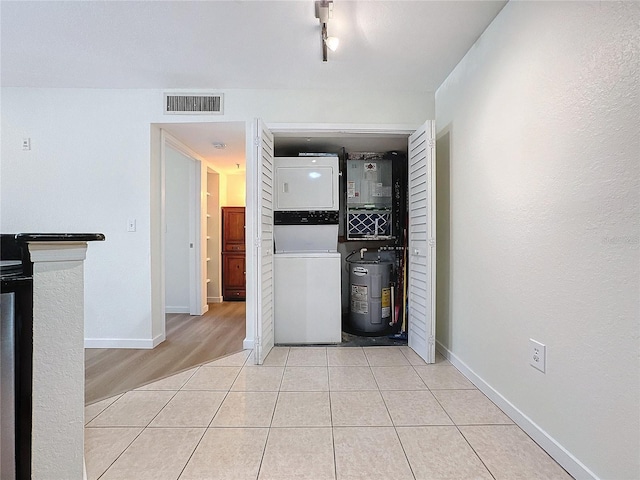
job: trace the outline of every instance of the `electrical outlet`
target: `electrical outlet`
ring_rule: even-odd
[[[544,373],[545,373],[546,363],[546,346],[543,344],[532,339],[530,339],[529,352],[529,361],[530,365]]]
[[[136,219],[128,219],[127,224],[127,231],[130,232],[135,232],[136,230]]]
[[[31,139],[29,138],[23,138],[22,141],[22,150],[27,151],[31,150]]]

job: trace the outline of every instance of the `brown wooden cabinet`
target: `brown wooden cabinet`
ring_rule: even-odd
[[[243,300],[246,298],[246,279],[245,256],[245,207],[222,207],[222,264],[223,266],[222,277],[223,286],[222,291],[224,300],[238,299]]]
[[[223,253],[223,294],[224,300],[239,299],[245,299],[246,295],[245,278],[245,255],[236,253]]]
[[[225,252],[245,251],[245,207],[222,207],[222,227],[223,231],[222,238],[222,251]]]

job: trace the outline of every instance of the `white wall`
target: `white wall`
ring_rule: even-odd
[[[162,90],[41,89],[23,88],[2,88],[2,110],[0,199],[2,207],[1,232],[74,231],[102,232],[107,240],[96,245],[86,264],[85,338],[90,346],[150,347],[162,339],[161,330],[164,320],[156,307],[161,287],[158,274],[162,269],[149,253],[161,249],[158,239],[162,227],[158,214],[161,201],[159,182],[160,132],[152,123],[208,121],[246,121],[261,116],[268,122],[419,124],[434,113],[434,93],[344,91],[289,91],[225,90],[225,114],[220,116],[162,115]],[[32,151],[24,152],[20,146],[24,137],[31,137]],[[137,232],[126,232],[128,218],[137,219]]]
[[[3,232],[38,231],[100,232],[106,234],[108,240],[95,245],[93,259],[86,264],[85,315],[85,336],[91,339],[122,339],[122,346],[136,346],[151,339],[149,228],[150,168],[149,164],[150,138],[148,117],[157,96],[155,92],[88,90],[2,89],[2,171],[0,200],[3,206],[0,228]],[[31,137],[32,151],[23,152],[19,143],[21,137]],[[126,225],[129,218],[137,219],[137,232],[127,232]]]
[[[171,313],[189,313],[190,301],[189,255],[190,227],[190,171],[193,160],[172,148],[167,147],[165,151],[165,199],[166,239],[165,249],[166,267],[165,296],[166,312]]]
[[[243,171],[241,174],[231,175],[225,175],[226,179],[226,201],[225,206],[245,206],[246,184],[245,175]]]
[[[603,479],[640,479],[639,367],[640,213],[640,107],[639,102],[640,4],[633,2],[509,2],[436,93],[440,203],[438,229],[438,341],[466,366],[566,450],[566,464],[577,477],[593,474]],[[529,337],[547,344],[547,371],[544,375],[527,364]]]

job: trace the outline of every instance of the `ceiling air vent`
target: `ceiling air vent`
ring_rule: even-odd
[[[223,110],[223,96],[220,94],[190,94],[192,95],[164,93],[164,114],[222,114]]]

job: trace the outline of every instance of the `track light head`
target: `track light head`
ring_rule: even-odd
[[[329,49],[330,50],[334,52],[336,51],[339,45],[339,39],[336,37],[327,37],[324,41],[326,42],[325,43]]]
[[[334,52],[337,48],[340,40],[336,37],[329,37],[327,33],[327,24],[329,19],[333,17],[333,1],[329,0],[320,0],[315,2],[315,16],[319,19],[321,26],[321,34],[323,58],[323,62],[327,62],[327,48]]]

